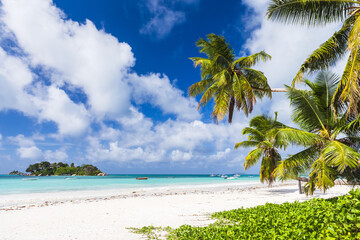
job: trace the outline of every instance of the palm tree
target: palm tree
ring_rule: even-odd
[[[198,95],[202,94],[198,107],[204,106],[214,98],[215,104],[212,115],[216,122],[221,121],[228,113],[228,122],[231,123],[233,115],[234,109],[243,110],[246,114],[251,113],[256,102],[256,97],[261,98],[265,95],[271,98],[271,90],[263,73],[250,67],[261,61],[266,61],[272,58],[264,51],[245,57],[236,58],[233,50],[229,43],[226,42],[224,37],[213,34],[208,34],[206,40],[201,38],[196,44],[200,49],[200,52],[206,54],[208,58],[195,57],[190,59],[194,62],[195,66],[201,65],[201,81],[194,84],[188,90],[190,96],[194,97]]]
[[[299,125],[301,129],[288,128],[284,128],[277,131],[276,136],[279,142],[289,143],[305,147],[305,149],[295,154],[280,162],[275,171],[276,176],[282,179],[294,178],[310,170],[309,180],[305,187],[306,194],[313,194],[315,188],[325,191],[334,185],[335,179],[351,170],[359,169],[360,158],[359,149],[360,137],[359,118],[354,119],[346,115],[344,106],[340,104],[332,105],[332,99],[336,92],[339,79],[336,75],[328,72],[320,72],[313,83],[307,80],[304,82],[311,90],[299,90],[288,87],[289,91],[288,93],[293,111],[293,121]]]
[[[335,92],[332,102],[335,103],[339,98],[343,102],[348,104],[348,113],[357,115],[360,92],[359,74],[360,74],[360,0],[272,0],[268,8],[267,15],[269,19],[286,23],[299,24],[310,26],[322,26],[328,23],[342,21],[342,27],[336,32],[325,42],[309,56],[301,66],[293,81],[293,88],[296,83],[302,82],[304,73],[311,73],[315,71],[327,69],[335,64],[337,60],[348,53],[350,53],[348,59],[345,69]]]
[[[250,127],[243,128],[242,134],[249,136],[247,141],[240,142],[235,145],[235,149],[242,147],[255,147],[255,149],[249,152],[245,159],[244,166],[245,170],[254,165],[261,160],[260,176],[260,180],[263,184],[265,180],[270,186],[275,180],[274,171],[278,165],[281,160],[281,156],[278,151],[279,147],[285,149],[286,146],[283,141],[279,141],[279,138],[276,138],[276,132],[285,126],[281,123],[277,121],[277,113],[275,113],[275,119],[264,115],[255,117],[250,120]]]

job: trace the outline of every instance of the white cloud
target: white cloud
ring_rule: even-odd
[[[100,123],[104,119],[118,119],[128,115],[132,111],[131,98],[138,104],[149,102],[155,107],[159,108],[166,114],[174,114],[177,118],[189,120],[200,119],[200,114],[195,110],[196,104],[195,100],[184,97],[183,92],[172,85],[167,77],[159,74],[138,75],[130,72],[135,60],[130,46],[126,43],[120,43],[116,38],[102,30],[98,30],[89,19],[83,24],[70,20],[65,19],[65,14],[59,9],[54,6],[51,0],[35,0],[31,1],[21,0],[4,0],[1,8],[3,13],[1,19],[7,31],[13,33],[14,39],[28,56],[21,58],[8,55],[0,48],[0,62],[4,68],[0,73],[0,81],[5,87],[0,90],[0,109],[15,109],[37,118],[41,121],[53,121],[57,124],[59,136],[76,136],[86,133],[92,120]],[[41,66],[50,77],[51,85],[39,83],[34,84],[34,78],[43,76],[37,76],[29,70],[28,64],[32,67]],[[85,104],[72,102],[67,92],[83,91]],[[184,1],[188,4],[194,1]]]
[[[222,160],[226,159],[231,152],[231,149],[230,148],[226,148],[224,151],[220,151],[215,154],[216,155],[211,155],[210,158],[213,159],[218,160]]]
[[[109,160],[119,162],[130,162],[134,160],[142,161],[147,162],[157,162],[161,160],[165,154],[165,151],[139,147],[129,148],[123,147],[120,143],[116,141],[114,142],[110,142],[106,144],[101,144],[99,140],[93,137],[89,137],[89,146],[87,150],[87,158],[95,162],[101,161],[105,161]]]
[[[37,160],[41,158],[42,156],[42,151],[36,146],[34,141],[33,139],[29,137],[25,137],[24,135],[20,134],[14,137],[8,137],[9,141],[13,143],[19,146],[19,147],[16,151],[17,154],[23,159]]]
[[[129,88],[123,78],[129,68],[134,65],[135,60],[130,46],[126,43],[119,43],[117,39],[101,30],[99,31],[92,22],[88,20],[83,24],[69,20],[63,20],[64,15],[59,9],[54,6],[50,0],[35,0],[31,1],[23,0],[4,0],[2,6],[3,13],[2,20],[10,30],[14,33],[19,44],[28,54],[33,65],[42,65],[49,69],[55,70],[57,79],[61,76],[62,80],[70,84],[81,88],[87,95],[91,111],[99,117],[103,117],[104,115],[117,116],[127,111],[130,104]]]
[[[68,159],[68,155],[65,150],[61,149],[59,149],[54,151],[48,150],[44,152],[43,156],[46,161],[53,162],[62,162],[67,160]]]
[[[176,161],[174,162],[181,161],[189,161],[193,156],[191,152],[185,152],[178,150],[173,150],[171,153],[171,157],[172,161]]]
[[[132,86],[133,84],[134,94],[134,101],[140,104],[146,102],[148,102],[155,106],[159,107],[164,113],[176,114],[179,119],[192,120],[196,119],[200,119],[200,114],[196,111],[197,103],[193,98],[187,98],[183,96],[184,94],[183,92],[171,84],[169,78],[165,75],[156,74],[152,73],[152,74],[137,76],[139,75],[133,74],[130,77]]]
[[[27,159],[36,160],[41,158],[42,156],[42,151],[38,148],[36,146],[32,146],[30,147],[21,147],[17,149],[17,153],[19,154],[20,158]]]
[[[140,29],[140,33],[155,36],[156,39],[161,39],[167,36],[176,25],[180,25],[186,21],[186,13],[182,10],[175,10],[176,5],[191,5],[198,2],[198,0],[178,0],[168,2],[163,0],[148,0],[144,2],[147,9],[151,16],[150,20]]]
[[[145,118],[143,114],[133,109],[133,114],[118,121],[124,126],[120,133],[119,140],[103,141],[102,132],[93,136],[88,139],[87,158],[92,161],[108,161],[131,162],[135,161],[140,162],[190,162],[199,166],[205,166],[210,162],[228,162],[239,156],[239,150],[232,150],[235,143],[244,139],[240,132],[247,123],[234,122],[232,125],[207,123],[197,120],[190,122],[178,120],[167,120],[166,122],[154,124],[151,119]],[[238,171],[243,167],[239,164]]]
[[[22,59],[16,57],[10,56],[0,47],[0,85],[2,86],[0,89],[0,110],[14,109],[23,112],[27,115],[33,116],[37,114],[36,108],[33,107],[31,100],[31,96],[27,93],[26,94],[25,88],[31,84],[33,80],[32,74],[26,64]]]
[[[33,99],[34,104],[38,107],[39,111],[39,120],[50,120],[58,123],[58,130],[59,134],[64,135],[79,135],[84,132],[88,129],[90,123],[88,113],[84,106],[81,104],[76,104],[70,100],[67,94],[62,90],[53,86],[50,86],[43,90],[47,91],[44,93],[40,90],[37,96],[45,95],[40,98],[35,96]]]
[[[18,135],[14,137],[8,137],[9,140],[19,146],[24,147],[31,147],[35,145],[34,140],[32,138],[28,138],[21,134]]]

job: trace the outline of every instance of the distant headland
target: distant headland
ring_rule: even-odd
[[[41,163],[30,164],[26,171],[28,173],[24,173],[15,170],[9,173],[9,175],[32,176],[70,176],[106,176],[108,175],[97,168],[98,167],[88,164],[83,164],[80,166],[75,166],[74,163],[69,164],[60,162],[56,163],[56,162],[52,163],[45,161],[39,162]]]

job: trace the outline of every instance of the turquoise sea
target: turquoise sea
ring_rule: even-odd
[[[141,188],[158,187],[190,185],[201,185],[234,182],[241,183],[250,183],[259,182],[259,175],[244,175],[232,177],[229,174],[230,179],[223,178],[225,177],[205,175],[131,175],[113,174],[105,177],[89,176],[51,176],[31,177],[0,175],[0,195],[15,194],[53,192],[70,191],[93,190],[108,189]],[[137,177],[147,177],[149,180],[136,180]]]

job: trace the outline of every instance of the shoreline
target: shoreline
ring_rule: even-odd
[[[179,188],[166,188],[138,191],[116,192],[118,193],[104,191],[96,192],[97,195],[92,197],[87,193],[82,192],[82,197],[76,200],[74,193],[61,196],[61,194],[37,196],[29,195],[21,202],[15,199],[8,198],[8,203],[12,203],[13,207],[3,208],[0,212],[0,229],[2,240],[48,240],[97,239],[102,238],[112,240],[124,239],[128,240],[145,239],[142,235],[132,233],[129,228],[140,228],[146,226],[165,227],[169,226],[175,228],[185,224],[196,226],[204,226],[212,223],[216,220],[209,218],[209,214],[232,209],[253,207],[267,203],[279,203],[309,200],[314,197],[329,198],[347,194],[352,186],[338,185],[329,190],[325,195],[317,190],[313,197],[307,197],[303,194],[299,195],[297,181],[274,184],[270,189],[267,185],[259,183],[249,186],[229,185],[200,187],[196,186]],[[23,204],[25,200],[30,202],[27,204]]]
[[[17,193],[0,195],[0,211],[13,210],[17,210],[30,207],[58,204],[62,204],[68,202],[96,201],[100,200],[115,199],[123,199],[137,197],[145,197],[171,195],[206,193],[212,193],[228,191],[244,191],[259,188],[268,188],[268,186],[257,181],[252,182],[233,182],[198,184],[157,186],[145,187],[119,188],[98,189],[88,190],[64,191],[45,192],[33,193]],[[283,183],[281,182],[273,184],[274,188],[276,186],[295,185],[296,181],[288,181]]]

